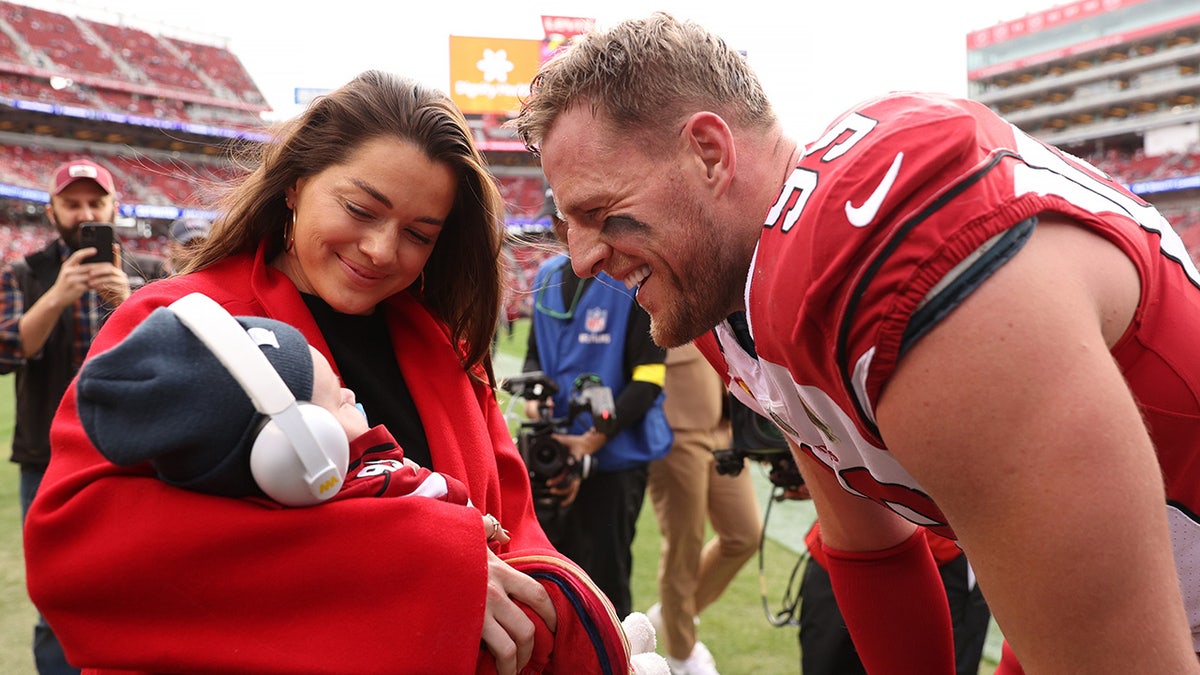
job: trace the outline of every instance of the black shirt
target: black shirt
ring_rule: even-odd
[[[316,295],[301,294],[313,315],[330,349],[344,386],[354,391],[358,402],[362,404],[371,425],[384,425],[403,449],[406,457],[427,468],[434,469],[427,437],[416,407],[397,362],[382,309],[365,316],[338,313]]]

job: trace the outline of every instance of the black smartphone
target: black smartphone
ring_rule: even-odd
[[[114,233],[112,224],[92,222],[85,222],[80,225],[80,237],[81,247],[93,247],[97,248],[97,253],[83,261],[89,263],[113,263],[113,251]]]

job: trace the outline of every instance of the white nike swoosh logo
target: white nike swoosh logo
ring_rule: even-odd
[[[870,224],[874,219],[883,201],[890,190],[898,174],[903,158],[903,152],[898,152],[890,168],[887,173],[871,195],[862,205],[855,207],[848,199],[845,204],[846,216],[852,226],[861,228]]]

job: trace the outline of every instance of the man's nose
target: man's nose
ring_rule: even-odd
[[[581,278],[593,277],[603,270],[604,265],[611,254],[611,249],[608,245],[601,241],[597,231],[591,228],[569,227],[567,234],[567,239],[569,254],[575,274]]]

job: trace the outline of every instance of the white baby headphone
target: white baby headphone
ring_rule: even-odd
[[[242,325],[214,300],[201,293],[192,293],[174,302],[168,307],[218,359],[241,386],[261,414],[268,416],[268,420],[253,439],[250,460],[251,472],[258,485],[267,496],[286,506],[306,506],[318,504],[334,496],[341,488],[348,467],[349,445],[345,431],[330,411],[308,402],[297,402],[283,380]]]

